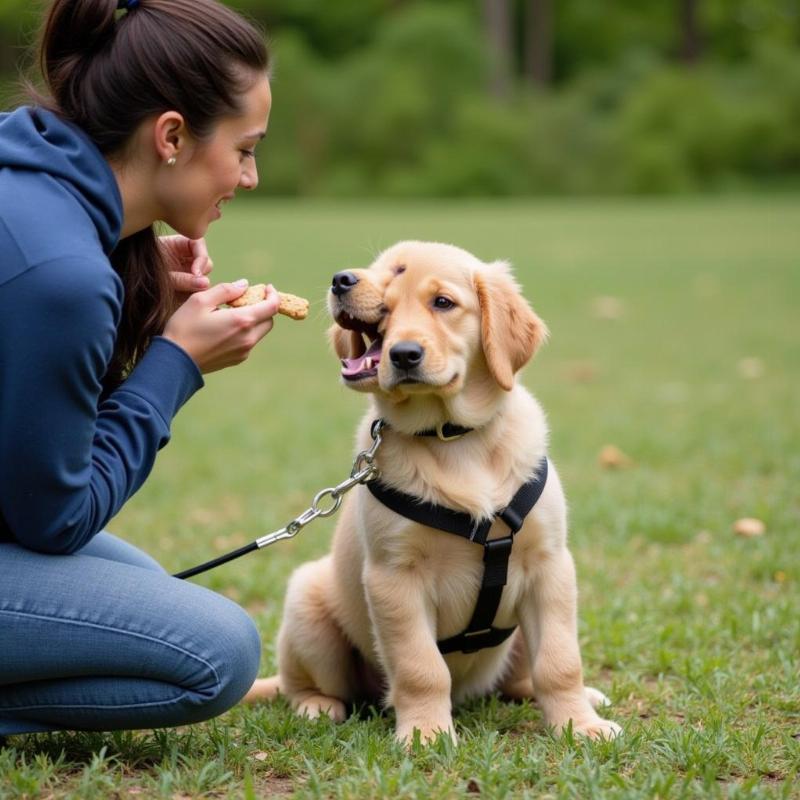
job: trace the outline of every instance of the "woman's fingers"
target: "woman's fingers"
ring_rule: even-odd
[[[207,245],[204,238],[192,240],[180,235],[160,236],[160,242],[172,264],[174,271],[180,271],[190,273],[195,276],[200,277],[208,275],[213,270],[213,262],[208,253]]]
[[[213,268],[213,262],[209,256],[205,239],[201,239],[195,240],[187,240],[190,246],[191,260],[190,270],[193,275],[198,276],[205,276],[209,274]]]
[[[274,317],[280,304],[280,296],[272,286],[268,287],[266,297],[263,301],[237,308],[218,308],[240,296],[247,288],[247,280],[218,284],[204,291],[195,292],[169,319],[163,335],[182,347],[195,361],[202,372],[206,373],[240,363],[247,358],[253,347],[272,329]]]
[[[248,284],[247,280],[243,279],[235,282],[229,282],[217,284],[195,296],[205,306],[213,308],[229,302],[241,296],[247,288]]]
[[[186,272],[172,271],[170,275],[173,287],[177,293],[189,294],[208,289],[210,285],[210,280],[204,275],[197,275]]]

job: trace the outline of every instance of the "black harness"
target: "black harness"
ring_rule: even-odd
[[[472,618],[464,632],[437,642],[441,654],[455,652],[472,653],[482,649],[499,645],[511,635],[516,628],[496,628],[493,624],[507,579],[509,561],[515,535],[521,528],[526,517],[541,496],[547,480],[548,462],[545,456],[538,466],[535,475],[517,491],[510,503],[491,518],[479,522],[469,514],[431,503],[424,502],[413,496],[391,488],[375,480],[368,482],[367,487],[374,497],[391,510],[415,522],[457,535],[484,548],[484,570],[481,585]],[[508,526],[510,534],[504,538],[487,540],[488,533],[494,521],[498,517]],[[457,438],[471,429],[460,428],[456,435],[443,436],[438,430],[422,432],[416,435],[435,435],[444,441]]]

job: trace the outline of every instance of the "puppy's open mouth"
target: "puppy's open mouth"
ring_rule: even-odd
[[[337,324],[346,329],[356,332],[359,335],[352,338],[356,349],[351,357],[341,359],[342,367],[341,375],[344,380],[354,382],[377,376],[378,367],[380,360],[383,340],[378,331],[378,323],[371,323],[354,317],[342,310],[336,317]]]

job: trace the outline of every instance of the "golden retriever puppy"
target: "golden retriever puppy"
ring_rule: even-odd
[[[513,698],[535,698],[547,724],[559,731],[571,722],[574,731],[593,737],[613,737],[620,726],[597,715],[594,707],[606,700],[600,692],[584,687],[576,626],[576,575],[567,544],[566,502],[556,469],[546,459],[548,428],[540,405],[515,377],[547,336],[547,329],[520,294],[506,262],[484,263],[460,248],[443,244],[407,241],[389,248],[368,268],[336,273],[329,297],[329,309],[335,321],[331,334],[345,386],[370,395],[370,405],[357,434],[357,450],[369,449],[373,420],[384,419],[383,442],[376,457],[382,489],[412,497],[412,505],[428,505],[474,521],[472,533],[457,535],[394,511],[363,485],[346,495],[330,555],[297,568],[289,583],[278,643],[278,676],[257,681],[245,700],[254,701],[283,693],[298,712],[313,718],[323,713],[338,721],[345,718],[347,702],[377,694],[396,711],[396,736],[409,743],[417,730],[423,742],[445,732],[455,739],[451,706],[465,698],[497,691]],[[508,522],[497,516],[530,480],[539,481],[539,498],[510,537]],[[493,543],[507,547],[504,564],[489,563]],[[479,614],[494,616],[458,640]],[[478,596],[491,600],[489,610],[475,611]],[[487,544],[468,538],[480,527]]]

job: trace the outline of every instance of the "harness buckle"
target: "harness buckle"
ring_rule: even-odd
[[[521,528],[524,522],[524,518],[513,508],[509,506],[502,510],[498,515],[513,533],[517,533]]]
[[[487,540],[484,544],[485,561],[494,558],[501,554],[510,554],[513,544],[514,538],[512,534],[508,536],[496,539]]]
[[[507,583],[508,566],[513,544],[513,535],[498,539],[489,540],[484,543],[484,568],[483,587],[492,587],[503,586]]]

